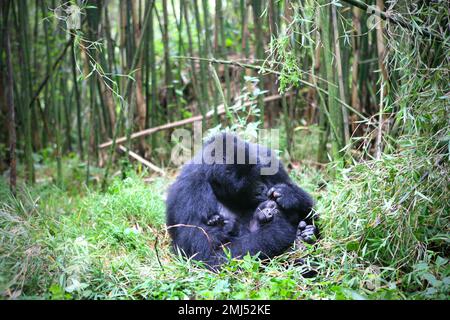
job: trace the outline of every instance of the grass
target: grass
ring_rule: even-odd
[[[270,261],[261,262],[255,257],[248,256],[241,260],[232,260],[218,273],[210,272],[195,261],[185,260],[170,250],[170,241],[164,225],[164,193],[173,178],[156,178],[147,184],[138,174],[130,172],[127,178],[115,177],[106,192],[97,191],[96,187],[86,188],[74,181],[79,165],[75,159],[67,160],[65,174],[67,190],[59,189],[48,179],[31,188],[22,186],[17,199],[10,195],[5,181],[0,179],[0,295],[4,299],[272,299],[449,299],[450,273],[448,259],[448,191],[431,172],[422,186],[415,187],[428,164],[415,164],[415,170],[407,170],[405,164],[415,159],[412,152],[409,157],[389,158],[357,165],[341,173],[341,178],[327,184],[323,172],[307,166],[291,171],[292,177],[313,194],[317,201],[316,209],[320,216],[322,238],[316,246],[310,246],[304,251],[292,251]],[[314,278],[303,278],[302,273],[307,267],[294,265],[294,259],[306,256],[319,274]],[[51,176],[53,163],[39,168],[40,175]],[[432,188],[442,188],[443,192],[435,193]],[[405,197],[403,205],[394,205]],[[399,184],[410,186],[398,189]]]

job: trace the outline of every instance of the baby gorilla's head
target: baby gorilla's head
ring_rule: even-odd
[[[263,223],[267,223],[273,220],[274,216],[278,214],[279,210],[276,202],[272,200],[267,200],[260,204],[257,208],[254,215],[254,219],[258,220],[258,222]]]
[[[264,224],[268,223],[272,221],[276,215],[278,215],[280,211],[276,202],[272,200],[266,200],[259,205],[256,209],[250,222],[250,231],[252,232],[256,231]]]

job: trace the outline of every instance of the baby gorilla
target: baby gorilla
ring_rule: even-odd
[[[249,232],[257,232],[263,225],[273,221],[274,218],[280,214],[280,209],[276,201],[270,199],[260,203],[253,214],[249,224]],[[210,226],[222,226],[226,234],[231,235],[231,234],[236,235],[240,232],[236,228],[236,222],[226,218],[219,213],[215,213],[208,218],[207,225]],[[307,225],[306,221],[301,221],[298,226],[296,238],[296,241],[302,241],[308,243],[313,243],[315,238],[316,228],[312,225]]]
[[[255,232],[255,231],[259,230],[262,225],[271,222],[274,218],[274,217],[280,213],[278,206],[276,202],[272,200],[268,200],[263,202],[257,207],[249,224],[249,228],[251,232]]]
[[[281,210],[278,205],[274,200],[268,200],[261,203],[257,208],[250,222],[249,227],[250,231],[253,232],[259,230],[262,225],[271,222],[274,218],[280,214]],[[314,243],[315,238],[317,231],[316,227],[313,225],[309,225],[304,221],[300,221],[297,231],[296,237],[296,241],[309,243],[310,244]]]
[[[275,215],[278,215],[280,211],[276,202],[272,200],[266,200],[259,205],[256,209],[249,223],[249,230],[252,232],[259,230],[262,225],[270,222],[274,219]],[[222,226],[224,227],[228,226],[230,232],[235,228],[232,226],[234,222],[227,219],[220,214],[217,213],[210,216],[207,222],[207,226]]]

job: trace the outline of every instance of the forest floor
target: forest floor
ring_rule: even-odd
[[[398,267],[377,265],[363,259],[355,248],[355,241],[350,239],[337,240],[340,235],[333,227],[336,223],[321,224],[323,238],[317,244],[302,251],[292,251],[270,261],[261,262],[257,258],[248,256],[241,260],[232,260],[218,273],[211,272],[194,261],[187,261],[171,251],[169,237],[165,228],[165,192],[174,178],[146,178],[131,171],[126,178],[116,176],[106,192],[100,192],[98,187],[86,188],[83,184],[85,169],[75,157],[65,159],[64,176],[67,187],[62,189],[54,185],[56,166],[53,162],[37,167],[37,184],[33,187],[20,186],[17,199],[11,196],[5,178],[0,178],[0,298],[7,299],[218,299],[378,299],[435,298],[448,299],[449,272],[447,258],[438,256],[434,263],[418,261],[410,271],[403,271]],[[319,211],[334,210],[322,196],[330,186],[323,186],[323,173],[313,168],[291,170],[291,176],[315,197]],[[304,256],[317,272],[316,277],[306,278],[301,274],[311,266],[296,266],[293,261]]]

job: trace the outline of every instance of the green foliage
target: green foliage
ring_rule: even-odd
[[[448,229],[450,224],[447,180],[441,176],[448,176],[448,168],[436,166],[424,159],[419,150],[407,148],[395,156],[385,154],[381,160],[358,164],[342,171],[342,178],[331,185],[326,199],[318,203],[316,210],[320,214],[323,225],[322,235],[333,247],[333,254],[350,259],[352,264],[369,264],[375,266],[386,280],[395,281],[407,291],[420,291],[419,296],[439,298],[450,289],[444,280],[448,275],[449,268],[447,259],[443,259],[448,252],[450,240]],[[430,279],[441,279],[438,281],[428,281],[428,285],[418,280],[421,276],[417,264],[430,265]]]
[[[305,73],[309,73],[308,66],[304,63],[310,59],[310,55],[314,55],[313,51],[316,41],[313,36],[316,27],[314,24],[317,4],[313,1],[309,2],[305,5],[293,2],[289,4],[293,9],[292,21],[288,21],[288,25],[280,30],[281,31],[276,37],[272,37],[270,43],[268,56],[263,64],[270,69],[280,70],[278,78],[279,82],[278,92],[284,92],[293,87],[298,87],[303,79]]]
[[[90,284],[101,271],[105,263],[110,263],[112,268],[121,263],[121,255],[129,253],[130,263],[138,256],[150,258],[155,256],[147,251],[157,236],[154,232],[160,231],[164,222],[164,203],[161,197],[161,183],[156,181],[153,188],[149,188],[135,175],[122,181],[114,181],[106,194],[89,191],[85,198],[73,197],[55,187],[47,192],[39,190],[40,197],[35,198],[34,191],[21,193],[21,199],[5,198],[1,210],[0,221],[2,240],[0,266],[1,292],[10,296],[19,295],[26,297],[28,293],[41,294],[50,298],[91,297],[92,293]]]
[[[209,129],[204,138],[206,141],[209,137],[213,136],[222,131],[236,133],[244,139],[255,141],[258,136],[258,132],[261,124],[258,120],[260,115],[260,109],[258,108],[257,101],[258,97],[263,95],[268,91],[262,90],[258,87],[259,81],[258,77],[253,77],[245,76],[246,85],[242,88],[242,94],[237,99],[237,103],[230,107],[229,121],[230,123],[226,126],[220,124],[213,128]],[[250,105],[246,105],[246,103],[250,103]]]
[[[407,202],[415,204],[409,223],[400,207],[397,214],[389,213],[377,227],[371,224],[386,208],[376,201],[377,190],[399,190],[394,183],[418,177],[414,172],[401,172],[405,177],[401,179],[374,176],[375,167],[359,167],[345,174],[346,178],[323,187],[326,177],[319,171],[306,165],[291,173],[292,178],[313,194],[317,202],[322,238],[317,246],[309,246],[303,251],[289,252],[270,261],[263,262],[255,257],[247,256],[240,260],[231,260],[217,274],[207,270],[199,262],[188,260],[170,250],[170,240],[164,228],[164,191],[171,180],[159,178],[146,185],[141,177],[129,172],[124,180],[115,178],[104,194],[92,187],[79,194],[49,185],[36,186],[31,189],[22,187],[19,198],[10,197],[4,179],[0,180],[1,209],[0,213],[0,291],[3,298],[92,299],[352,299],[448,298],[449,273],[448,258],[436,249],[421,247],[414,239],[398,237],[396,228],[413,228],[415,219],[421,220],[411,232],[415,234],[423,234],[420,245],[441,245],[449,240],[438,232],[439,223],[447,223],[442,200],[424,189],[430,189],[426,183],[416,190],[434,202],[441,211],[430,211],[430,202],[417,193]],[[313,267],[319,274],[314,278],[304,278],[301,273]],[[400,262],[411,250],[419,255],[406,261]],[[307,257],[307,265],[300,266],[293,263],[297,259]],[[411,190],[402,186],[399,198]],[[375,250],[386,238],[393,239],[382,246]],[[374,184],[370,193],[364,185]],[[366,201],[367,208],[359,204]],[[352,178],[354,185],[347,182]],[[361,250],[365,246],[372,249]]]

